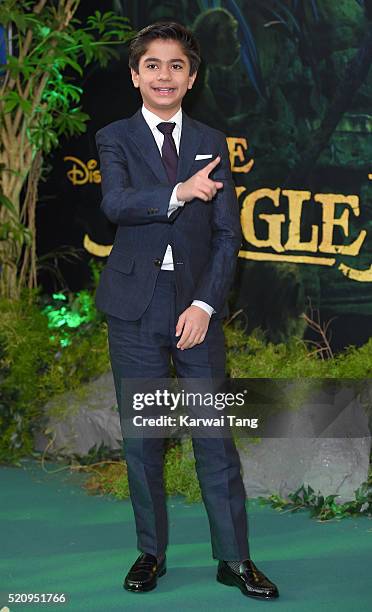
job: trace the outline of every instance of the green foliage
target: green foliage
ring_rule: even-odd
[[[173,441],[169,445],[165,454],[164,469],[164,478],[166,493],[168,495],[184,495],[186,503],[201,502],[201,493],[195,469],[195,462],[192,451],[192,444],[191,439],[187,439],[180,444]],[[102,461],[102,466],[93,463],[92,469],[87,472],[91,474],[89,479],[85,484],[86,489],[95,494],[110,494],[120,499],[125,499],[129,498],[129,488],[126,464],[122,461],[113,462],[109,461],[108,462]]]
[[[19,301],[15,301],[4,299],[0,301],[0,462],[13,463],[32,450],[32,428],[40,416],[42,407],[52,396],[70,390],[79,388],[81,384],[106,371],[109,367],[106,325],[99,316],[84,323],[78,328],[56,328],[52,334],[48,324],[48,318],[42,313],[39,299],[36,292],[30,294],[26,290]],[[83,317],[91,314],[91,295],[88,301],[86,292],[81,292],[78,296],[70,300],[71,307]]]
[[[102,262],[92,258],[89,263],[90,269],[91,271],[93,287],[96,289],[98,285],[101,273],[104,267],[104,263]]]
[[[189,503],[194,502],[201,501],[201,493],[195,469],[195,460],[193,455],[191,438],[187,438],[181,445],[175,445],[168,448],[165,456],[164,467],[164,474],[166,493],[169,495],[181,495],[185,496],[185,501]]]
[[[128,499],[130,495],[129,490],[128,478],[126,464],[122,461],[117,461],[111,462],[105,461],[100,465],[95,465],[90,468],[88,466],[86,471],[90,476],[84,485],[84,488],[92,494],[112,495],[118,499]]]
[[[267,498],[259,497],[261,505],[269,505],[279,511],[287,511],[296,512],[302,510],[309,510],[311,517],[323,521],[359,516],[372,516],[372,471],[371,469],[369,481],[361,485],[355,492],[355,499],[341,504],[336,501],[337,495],[331,495],[324,497],[320,492],[316,495],[312,487],[303,485],[293,493],[288,495],[288,501],[275,493]],[[164,481],[167,495],[183,495],[187,503],[200,502],[202,498],[195,468],[195,461],[193,456],[191,439],[189,437],[180,444],[173,444],[169,446],[165,455],[164,470]],[[96,452],[86,460],[82,460],[82,465],[89,465],[93,463],[92,469],[87,472],[91,474],[85,486],[92,494],[110,494],[120,499],[126,499],[130,497],[126,465],[125,462],[102,461],[102,467],[94,463],[99,457]],[[99,455],[103,460],[103,454]]]
[[[372,516],[372,483],[365,482],[355,492],[355,499],[351,501],[341,504],[337,503],[336,499],[339,495],[330,495],[325,497],[319,493],[316,495],[312,487],[303,485],[293,493],[288,495],[289,501],[276,494],[272,495],[268,498],[260,498],[262,504],[269,504],[275,509],[282,511],[290,510],[291,512],[295,512],[304,509],[310,510],[310,515],[322,521],[330,520],[336,518],[344,518],[350,516],[357,516],[361,515]]]
[[[31,440],[29,432],[32,421],[37,417],[37,411],[35,403],[35,395],[44,394],[44,370],[52,363],[53,353],[49,341],[49,336],[46,323],[39,310],[35,304],[29,305],[23,298],[20,302],[0,301],[0,381],[1,401],[0,424],[0,461],[15,460],[31,449]]]
[[[32,428],[40,419],[42,407],[51,397],[69,390],[78,389],[86,382],[109,369],[106,323],[95,309],[92,292],[82,291],[77,294],[55,294],[50,298],[42,298],[35,292],[24,292],[20,301],[0,300],[0,462],[15,463],[23,456],[32,453]],[[228,325],[226,332],[228,366],[232,377],[265,378],[370,378],[372,341],[359,348],[352,347],[333,359],[324,362],[314,355],[310,356],[303,341],[294,339],[288,344],[274,345],[266,342],[263,334],[258,330],[248,337],[241,330]],[[286,500],[274,494],[267,502],[279,509],[296,510],[302,508],[309,508],[313,516],[325,520],[336,517],[371,513],[372,503],[370,483],[366,483],[357,491],[355,501],[337,505],[336,496],[321,497],[310,488],[301,487]],[[108,493],[124,499],[130,496],[125,463],[118,459],[118,453],[101,447],[90,451],[86,457],[73,457],[71,462],[92,471],[93,475],[87,483],[87,489],[94,493]],[[164,477],[167,495],[183,495],[187,502],[200,501],[201,495],[196,473],[191,440],[187,439],[180,444],[172,441],[165,455]],[[97,468],[96,461],[103,464]]]
[[[372,377],[372,338],[360,348],[351,346],[332,359],[322,360],[314,353],[310,353],[304,341],[298,338],[292,338],[286,343],[274,344],[266,341],[262,332],[258,328],[249,336],[245,336],[238,327],[227,326],[225,331],[227,346],[227,364],[232,378],[340,378],[363,379]]]
[[[94,464],[107,462],[107,460],[112,461],[116,460],[116,461],[120,460],[122,449],[111,449],[102,443],[98,446],[97,444],[90,449],[88,453],[84,455],[74,454],[73,455],[70,461],[71,465],[90,466]]]
[[[15,32],[12,48],[19,46],[19,54],[7,55],[7,60],[3,67],[7,73],[9,85],[18,79],[23,88],[7,87],[3,93],[1,113],[14,115],[20,110],[26,119],[28,138],[35,147],[47,153],[57,145],[62,134],[74,135],[85,132],[88,115],[81,110],[79,103],[83,89],[72,83],[74,73],[82,76],[84,67],[96,60],[102,66],[106,66],[110,59],[118,55],[111,45],[124,44],[133,34],[126,18],[117,16],[112,10],[102,15],[98,10],[89,18],[84,26],[77,18],[67,19],[64,12],[66,8],[61,5],[57,11],[53,2],[47,3],[40,14],[33,12],[34,2],[14,2],[14,0],[3,0],[0,6],[0,22],[6,30],[11,23]],[[26,30],[32,37],[32,42],[26,53],[22,52]]]
[[[72,84],[73,72],[82,77],[84,67],[93,61],[98,61],[101,66],[106,66],[111,57],[117,57],[117,53],[110,45],[126,42],[131,35],[127,19],[116,15],[111,11],[102,15],[99,11],[89,18],[85,27],[74,17],[62,31],[60,25],[61,16],[52,5],[46,5],[41,14],[31,14],[32,3],[15,3],[11,0],[5,0],[0,6],[0,21],[5,28],[11,23],[17,25],[17,38],[21,37],[27,28],[32,34],[32,45],[27,54],[9,55],[4,67],[10,77],[14,79],[29,80],[30,88],[5,90],[3,98],[3,113],[15,113],[20,109],[28,119],[28,137],[36,148],[48,152],[58,144],[59,138],[62,134],[74,135],[85,132],[88,115],[78,107],[83,89]],[[44,83],[41,80],[44,75],[48,77]]]
[[[37,284],[36,263],[37,259],[35,233],[36,224],[35,217],[38,183],[42,173],[43,158],[59,145],[61,137],[79,135],[86,131],[86,124],[90,117],[82,110],[80,103],[83,89],[73,83],[77,76],[82,78],[85,67],[94,61],[105,67],[111,59],[120,57],[113,47],[125,44],[133,35],[127,19],[109,11],[103,14],[97,11],[83,24],[74,16],[81,0],[45,0],[41,2],[29,0],[1,0],[0,5],[0,23],[5,33],[6,61],[0,67],[0,155],[3,162],[0,166],[0,254],[3,266],[3,273],[0,279],[0,294],[5,297],[18,298],[22,287],[32,287]],[[15,181],[3,180],[10,173]]]
[[[53,294],[51,299],[49,298],[47,303],[42,309],[42,313],[46,315],[48,319],[48,327],[51,329],[58,329],[60,333],[60,341],[62,346],[67,346],[71,341],[72,336],[76,336],[76,331],[81,338],[97,321],[100,317],[95,308],[93,294],[86,290],[82,290],[75,295],[73,294],[66,295],[62,293]],[[54,339],[53,334],[50,339]]]
[[[29,245],[32,239],[30,230],[21,223],[18,218],[16,208],[9,198],[6,197],[1,191],[1,185],[0,188],[0,206],[4,207],[8,212],[8,221],[0,224],[0,241],[5,241],[9,239],[21,245],[24,244]]]

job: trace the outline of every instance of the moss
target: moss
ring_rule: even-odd
[[[48,325],[48,319],[41,311],[40,299],[36,292],[25,292],[18,301],[0,300],[0,390],[1,394],[0,439],[0,462],[13,463],[32,451],[33,441],[32,428],[40,417],[43,405],[52,397],[70,390],[80,389],[82,384],[109,370],[106,324],[99,318],[69,332],[69,344],[61,347],[61,340],[65,340],[66,330],[60,329],[51,331]],[[83,306],[86,310],[86,301]]]
[[[2,416],[0,422],[0,461],[16,460],[25,453],[29,451],[32,445],[30,427],[39,414],[38,405],[45,397],[45,381],[46,373],[52,364],[55,350],[49,339],[49,333],[45,319],[35,303],[28,303],[27,299],[23,298],[17,302],[12,302],[4,299],[0,301],[0,367],[1,377],[0,384],[2,400]]]
[[[164,463],[164,474],[166,493],[169,495],[184,495],[187,503],[201,501],[201,493],[195,469],[195,461],[192,449],[192,441],[188,438],[180,445],[175,445],[167,450]]]
[[[304,342],[298,338],[293,338],[287,343],[274,344],[266,341],[259,329],[246,337],[238,328],[228,327],[225,330],[227,349],[227,364],[232,378],[340,378],[363,379],[372,377],[372,338],[360,348],[350,347],[332,359],[322,360],[314,352],[309,350]]]
[[[48,326],[48,317],[43,313],[40,297],[35,293],[25,292],[19,301],[0,300],[0,462],[15,462],[32,451],[32,432],[42,413],[42,408],[52,397],[56,399],[53,410],[54,416],[63,415],[71,409],[68,398],[60,396],[68,391],[77,391],[83,397],[86,392],[83,384],[108,371],[110,367],[107,337],[107,327],[101,316],[94,310],[92,294],[71,298],[71,308],[83,317],[90,313],[79,327],[70,329],[63,327],[51,330]],[[227,367],[232,378],[291,378],[307,380],[311,388],[310,379],[335,378],[364,380],[372,377],[372,339],[361,348],[351,347],[331,359],[322,360],[299,338],[293,337],[286,343],[274,344],[265,340],[265,336],[258,328],[248,337],[237,327],[230,325],[225,328],[227,351]],[[183,469],[185,458],[174,452],[171,459]],[[174,481],[174,487],[183,486],[181,482]],[[307,387],[298,392],[306,393]]]
[[[164,463],[164,477],[166,492],[167,495],[183,495],[187,503],[201,501],[201,493],[195,469],[195,462],[192,452],[192,444],[191,439],[187,439],[182,444],[173,444],[167,450]],[[97,466],[93,466],[90,471],[91,476],[84,485],[87,490],[93,494],[110,494],[120,499],[124,499],[129,498],[129,490],[126,463],[121,461],[113,463],[107,463],[107,465]]]
[[[88,471],[91,475],[84,485],[85,489],[92,494],[108,494],[120,499],[125,499],[129,498],[129,488],[126,464],[122,461],[117,461],[119,462],[110,463],[101,466],[97,466]]]

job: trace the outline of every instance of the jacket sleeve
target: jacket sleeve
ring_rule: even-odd
[[[167,214],[170,200],[174,186],[156,183],[149,185],[144,188],[138,189],[132,187],[127,167],[127,162],[122,146],[102,130],[99,130],[96,135],[96,142],[100,161],[101,185],[103,198],[101,204],[101,209],[107,218],[116,225],[137,225],[157,222],[164,223],[170,222]]]
[[[223,182],[223,188],[219,190],[209,205],[213,206],[212,225],[212,252],[208,263],[202,272],[192,299],[203,301],[212,306],[217,313],[224,307],[233,279],[239,250],[241,246],[242,236],[238,201],[232,176],[228,149],[225,136],[221,133],[221,141],[220,148],[221,162],[210,176],[213,180]]]

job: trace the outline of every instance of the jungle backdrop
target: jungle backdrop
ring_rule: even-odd
[[[185,1],[181,0],[99,1],[82,2],[77,15],[82,21],[96,10],[112,10],[128,18],[135,31],[159,19],[176,19],[194,31],[201,45],[203,62],[193,89],[185,98],[183,108],[189,115],[226,133],[233,175],[239,200],[244,239],[230,303],[231,309],[248,333],[260,326],[269,340],[279,343],[295,333],[312,336],[301,313],[328,327],[335,351],[350,344],[361,345],[370,338],[372,327],[372,248],[371,189],[372,169],[369,158],[371,147],[371,102],[372,80],[370,69],[372,2],[352,0],[269,0]],[[83,110],[91,116],[86,134],[66,141],[49,157],[40,191],[37,211],[38,255],[74,247],[81,258],[58,263],[67,289],[75,291],[89,285],[91,272],[88,263],[91,258],[104,262],[111,248],[116,231],[99,210],[101,197],[99,166],[94,137],[96,131],[112,121],[133,115],[141,102],[129,76],[127,44],[120,47],[119,57],[103,69],[96,65],[86,70],[79,84],[83,89]],[[53,290],[54,277],[44,270],[40,278],[45,290]]]

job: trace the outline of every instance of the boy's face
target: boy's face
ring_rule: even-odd
[[[189,77],[190,63],[178,41],[157,39],[150,43],[146,51],[139,60],[138,74],[131,68],[132,81],[135,87],[139,87],[145,107],[163,119],[168,119],[174,115],[180,107],[187,90],[191,89],[197,74]]]

